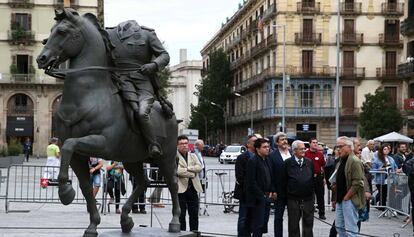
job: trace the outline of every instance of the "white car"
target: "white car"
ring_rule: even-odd
[[[227,146],[222,152],[219,157],[219,162],[222,164],[228,162],[230,162],[235,163],[238,156],[247,150],[245,146],[237,145],[229,145],[231,146]]]

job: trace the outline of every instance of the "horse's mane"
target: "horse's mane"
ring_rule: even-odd
[[[85,13],[82,17],[90,23],[97,29],[101,36],[103,40],[107,54],[109,54],[114,47],[110,41],[108,33],[100,25],[96,16],[90,13]],[[54,19],[58,22],[63,20],[64,19],[73,18],[67,16],[73,15],[79,17],[79,15],[77,11],[71,8],[64,8],[63,10],[59,10],[55,11],[55,17]]]

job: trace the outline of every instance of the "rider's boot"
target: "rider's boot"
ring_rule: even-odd
[[[154,131],[154,127],[151,122],[147,119],[136,119],[139,121],[142,134],[145,140],[148,145],[148,151],[149,157],[153,158],[157,158],[162,156],[162,150],[160,144],[156,141],[156,137]],[[138,112],[135,112],[135,117],[138,118],[142,118]]]

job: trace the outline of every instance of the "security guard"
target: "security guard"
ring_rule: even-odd
[[[134,20],[131,20],[120,23],[117,27],[107,28],[110,40],[114,48],[111,53],[114,66],[118,68],[125,69],[130,68],[139,70],[128,72],[122,72],[118,73],[121,83],[121,89],[123,98],[127,101],[133,110],[135,118],[138,122],[143,135],[149,147],[149,156],[153,158],[161,156],[162,154],[161,146],[157,143],[154,131],[154,124],[151,123],[149,115],[154,102],[158,87],[157,82],[155,77],[155,73],[165,68],[170,59],[169,55],[156,35],[154,30],[140,25]]]

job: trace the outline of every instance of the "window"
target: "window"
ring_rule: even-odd
[[[342,87],[342,108],[347,110],[352,109],[353,111],[355,104],[355,96],[354,87],[352,86],[346,86]]]
[[[356,37],[354,23],[354,19],[345,19],[344,22],[344,31],[343,40],[347,42],[352,42],[356,41]]]
[[[314,87],[312,84],[311,86],[305,85],[300,85],[299,88],[300,88],[300,92],[301,98],[300,97],[301,107],[304,108],[308,108],[313,107],[313,103]]]
[[[281,89],[281,85],[277,84],[276,83],[274,90],[274,106],[275,108],[279,107],[279,97],[278,97],[280,93]]]
[[[307,42],[311,42],[312,41],[313,31],[313,19],[304,19],[303,22],[303,41]]]
[[[343,54],[343,74],[346,76],[350,76],[354,74],[354,63],[355,65],[354,58],[354,51],[344,51]]]
[[[391,19],[393,20],[385,20],[384,27],[384,40],[387,41],[398,41],[399,39],[400,30],[399,27],[400,27],[399,20]]]
[[[386,60],[385,64],[386,68],[385,72],[386,76],[395,76],[396,74],[397,61],[396,60],[396,52],[394,51],[387,51],[386,54]]]
[[[302,72],[305,74],[310,74],[312,73],[313,63],[313,51],[309,50],[303,50],[302,53]]]
[[[13,13],[11,17],[12,17],[12,24],[11,28],[14,30],[21,29],[19,30],[29,31],[31,28],[31,15],[24,13]]]
[[[387,93],[390,98],[390,103],[393,105],[397,106],[397,87],[391,86],[386,86],[388,87],[384,87],[384,91]]]

